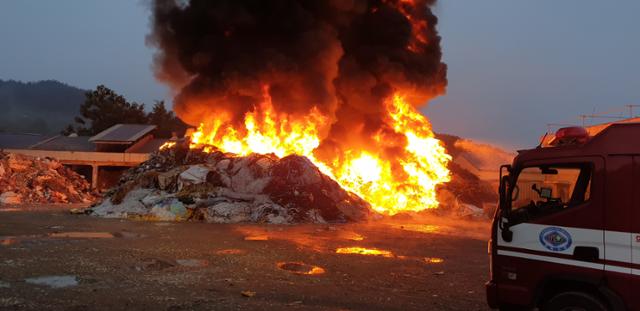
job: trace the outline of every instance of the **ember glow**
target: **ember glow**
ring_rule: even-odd
[[[191,147],[208,151],[219,150],[240,155],[272,153],[279,157],[295,154],[306,156],[324,173],[371,204],[372,209],[383,214],[391,215],[407,211],[419,211],[437,207],[436,188],[450,179],[447,165],[451,158],[433,133],[429,121],[417,109],[445,92],[447,67],[442,61],[440,38],[436,29],[437,18],[431,10],[434,0],[280,1],[202,0],[177,1],[171,0],[153,0],[152,32],[148,39],[158,50],[155,59],[156,77],[175,90],[174,111],[184,121],[199,128],[191,136]]]

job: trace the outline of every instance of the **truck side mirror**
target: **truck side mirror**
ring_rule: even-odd
[[[503,240],[507,242],[511,242],[513,239],[513,233],[510,229],[509,219],[509,215],[508,211],[504,210],[503,210],[500,216],[499,226],[501,230],[501,235]]]
[[[513,232],[509,229],[509,225],[508,221],[510,212],[509,205],[510,207],[510,202],[506,199],[507,186],[509,182],[509,175],[503,176],[502,173],[502,169],[505,168],[510,172],[512,168],[508,165],[503,165],[500,169],[500,177],[499,194],[500,198],[499,205],[500,212],[498,225],[501,230],[501,234],[504,241],[511,242],[513,238]],[[518,192],[520,190],[515,190]],[[516,195],[517,198],[517,192]]]
[[[505,226],[501,232],[502,234],[502,239],[507,242],[511,242],[513,239],[513,231],[511,231],[508,226]]]

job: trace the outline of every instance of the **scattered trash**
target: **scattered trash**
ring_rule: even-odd
[[[42,285],[47,286],[53,288],[62,288],[75,286],[79,284],[77,277],[72,275],[63,275],[61,276],[46,276],[30,278],[26,278],[25,282],[32,284],[38,285]]]
[[[48,236],[52,238],[78,238],[95,239],[114,238],[114,234],[107,232],[57,232],[55,233],[49,233]]]
[[[486,218],[485,213],[483,209],[471,204],[463,203],[459,203],[459,207],[458,216],[463,217]]]
[[[69,210],[69,213],[75,215],[81,215],[86,214],[91,210],[87,208],[73,208]]]
[[[97,195],[91,191],[89,183],[80,175],[53,159],[32,157],[16,154],[7,154],[0,151],[0,204],[40,203],[89,203],[95,201]]]
[[[8,192],[3,192],[0,196],[0,203],[5,204],[18,204],[22,203],[21,196],[12,191],[6,191]]]
[[[118,185],[107,193],[104,201],[92,208],[91,213],[96,216],[118,218],[139,218],[147,220],[172,221],[177,220],[194,220],[218,223],[231,223],[250,222],[280,224],[308,222],[315,223],[360,221],[369,218],[369,204],[354,194],[346,191],[336,182],[324,174],[306,157],[292,155],[282,158],[271,155],[254,154],[243,156],[215,151],[209,153],[177,146],[163,149],[151,155],[149,160],[127,171],[120,180]]]
[[[278,268],[289,272],[297,274],[312,275],[324,274],[325,270],[319,266],[311,265],[306,264],[301,262],[281,262],[276,264]]]
[[[248,291],[249,290],[245,291],[242,291],[241,294],[242,296],[247,297],[254,297],[256,294],[256,292],[252,291]]]

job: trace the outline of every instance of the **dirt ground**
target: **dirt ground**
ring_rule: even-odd
[[[42,210],[6,209],[0,209],[0,310],[487,310],[483,285],[488,276],[488,262],[486,240],[489,230],[489,222],[397,219],[363,224],[318,225],[228,225],[193,223],[148,222],[99,218],[83,215],[71,215],[63,208]],[[379,250],[377,255],[349,254],[351,246]]]

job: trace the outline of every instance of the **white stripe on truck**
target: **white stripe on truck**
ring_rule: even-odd
[[[640,275],[640,269],[633,269],[625,267],[613,265],[605,265],[597,263],[588,262],[576,260],[555,257],[538,255],[525,253],[515,251],[499,250],[498,249],[497,254],[500,255],[521,258],[559,264],[579,267],[599,270],[603,270],[621,273],[627,274]]]

